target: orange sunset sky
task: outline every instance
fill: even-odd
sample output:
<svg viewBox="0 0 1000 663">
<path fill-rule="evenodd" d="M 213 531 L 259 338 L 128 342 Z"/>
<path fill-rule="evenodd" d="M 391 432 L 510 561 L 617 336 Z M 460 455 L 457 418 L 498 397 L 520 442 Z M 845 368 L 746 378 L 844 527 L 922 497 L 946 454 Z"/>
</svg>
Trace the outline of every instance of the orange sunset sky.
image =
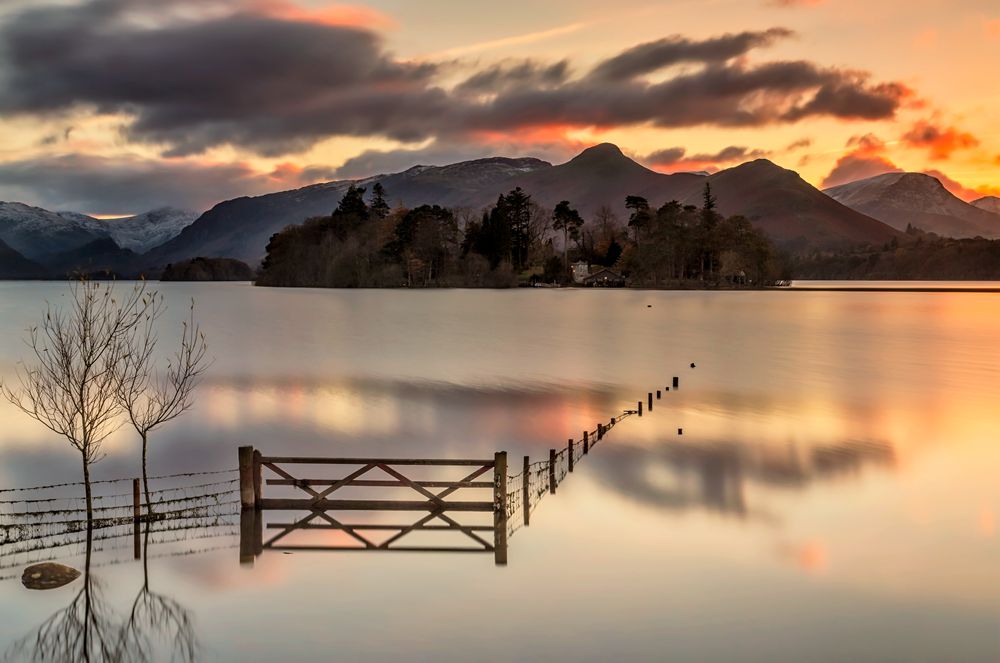
<svg viewBox="0 0 1000 663">
<path fill-rule="evenodd" d="M 594 142 L 614 142 L 635 159 L 661 172 L 715 170 L 762 156 L 797 172 L 819 188 L 897 169 L 931 172 L 965 200 L 1000 194 L 1000 90 L 993 81 L 1000 54 L 1000 6 L 993 0 L 575 0 L 482 2 L 377 0 L 349 5 L 313 0 L 6 0 L 0 10 L 0 199 L 102 215 L 126 215 L 164 204 L 203 210 L 223 199 L 490 155 L 533 156 L 560 163 Z"/>
</svg>

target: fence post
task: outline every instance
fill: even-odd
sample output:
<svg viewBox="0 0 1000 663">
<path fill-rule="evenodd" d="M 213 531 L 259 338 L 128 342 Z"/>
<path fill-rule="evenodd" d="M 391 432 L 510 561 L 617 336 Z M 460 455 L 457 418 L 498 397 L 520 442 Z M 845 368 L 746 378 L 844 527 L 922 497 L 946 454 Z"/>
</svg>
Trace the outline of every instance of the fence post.
<svg viewBox="0 0 1000 663">
<path fill-rule="evenodd" d="M 604 431 L 604 427 L 603 423 L 598 423 L 597 436 L 597 440 L 599 441 L 603 439 Z"/>
<path fill-rule="evenodd" d="M 653 409 L 653 394 L 652 392 L 648 392 L 648 410 L 651 412 Z"/>
<path fill-rule="evenodd" d="M 530 513 L 531 509 L 530 498 L 530 460 L 528 455 L 523 456 L 522 493 L 523 524 L 527 527 L 530 523 Z"/>
<path fill-rule="evenodd" d="M 568 442 L 567 452 L 568 450 L 568 471 L 572 473 L 574 469 L 574 442 L 571 438 Z"/>
<path fill-rule="evenodd" d="M 133 493 L 133 520 L 134 534 L 133 538 L 134 550 L 134 559 L 141 559 L 141 553 L 140 530 L 141 513 L 140 490 L 140 480 L 136 478 L 132 481 Z"/>
<path fill-rule="evenodd" d="M 550 449 L 549 456 L 549 482 L 550 494 L 556 494 L 556 478 L 555 473 L 556 453 L 556 449 Z"/>
<path fill-rule="evenodd" d="M 255 508 L 260 510 L 262 502 L 262 455 L 260 451 L 255 449 L 253 453 L 253 478 L 254 496 Z"/>
<path fill-rule="evenodd" d="M 656 390 L 656 397 L 657 399 L 661 399 L 661 390 L 657 389 L 659 390 Z"/>
<path fill-rule="evenodd" d="M 643 409 L 643 405 L 642 401 L 638 401 L 638 405 L 637 410 L 638 416 L 641 417 L 642 415 Z"/>
<path fill-rule="evenodd" d="M 495 452 L 494 473 L 494 486 L 495 490 L 494 509 L 494 549 L 496 565 L 507 565 L 507 455 L 505 451 Z"/>
<path fill-rule="evenodd" d="M 584 430 L 583 435 L 583 452 L 586 456 L 589 452 L 590 445 L 589 444 L 589 432 Z"/>
<path fill-rule="evenodd" d="M 675 389 L 679 387 L 679 377 L 674 376 L 672 381 L 672 385 Z"/>
<path fill-rule="evenodd" d="M 253 473 L 254 457 L 254 448 L 251 446 L 241 446 L 238 450 L 240 486 L 241 506 L 243 509 L 256 508 L 255 490 Z"/>
</svg>

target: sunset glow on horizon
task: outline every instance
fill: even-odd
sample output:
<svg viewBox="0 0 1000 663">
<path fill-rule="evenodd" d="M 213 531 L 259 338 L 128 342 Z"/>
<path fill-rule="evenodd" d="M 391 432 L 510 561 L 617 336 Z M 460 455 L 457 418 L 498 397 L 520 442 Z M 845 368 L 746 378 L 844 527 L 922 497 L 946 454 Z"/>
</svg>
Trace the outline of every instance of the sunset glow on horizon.
<svg viewBox="0 0 1000 663">
<path fill-rule="evenodd" d="M 595 0 L 497 4 L 379 0 L 350 4 L 312 0 L 163 0 L 82 0 L 66 3 L 15 0 L 0 11 L 0 199 L 112 218 L 166 205 L 202 210 L 229 198 L 489 156 L 532 156 L 560 164 L 594 143 L 613 142 L 636 161 L 661 172 L 716 171 L 758 158 L 767 158 L 823 188 L 890 171 L 927 172 L 964 200 L 1000 194 L 1000 97 L 989 81 L 1000 45 L 1000 9 L 985 0 L 863 3 L 859 0 L 725 0 L 660 2 L 624 0 L 613 7 Z"/>
</svg>

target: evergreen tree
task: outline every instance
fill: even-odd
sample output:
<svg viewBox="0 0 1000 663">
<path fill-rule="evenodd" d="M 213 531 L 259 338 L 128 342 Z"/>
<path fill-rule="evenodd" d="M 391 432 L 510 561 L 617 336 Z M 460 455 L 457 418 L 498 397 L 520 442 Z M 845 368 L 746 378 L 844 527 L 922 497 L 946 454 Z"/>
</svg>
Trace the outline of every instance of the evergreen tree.
<svg viewBox="0 0 1000 663">
<path fill-rule="evenodd" d="M 371 203 L 369 207 L 371 216 L 378 220 L 382 220 L 388 217 L 390 211 L 390 207 L 386 200 L 384 188 L 380 182 L 376 182 L 373 186 L 372 190 Z"/>
<path fill-rule="evenodd" d="M 570 238 L 578 239 L 580 228 L 583 224 L 583 220 L 577 211 L 571 207 L 568 201 L 563 200 L 557 204 L 552 216 L 552 228 L 557 231 L 562 231 L 564 235 L 564 259 L 565 269 L 568 274 L 569 270 L 568 259 L 568 242 Z"/>
</svg>

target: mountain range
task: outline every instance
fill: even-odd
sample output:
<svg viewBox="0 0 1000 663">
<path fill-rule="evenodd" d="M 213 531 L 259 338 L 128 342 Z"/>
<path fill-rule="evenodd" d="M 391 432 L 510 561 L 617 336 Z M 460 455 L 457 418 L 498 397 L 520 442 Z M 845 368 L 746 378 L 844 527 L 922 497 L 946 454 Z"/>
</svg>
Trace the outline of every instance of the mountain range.
<svg viewBox="0 0 1000 663">
<path fill-rule="evenodd" d="M 987 198 L 982 206 L 966 203 L 949 192 L 938 179 L 923 173 L 888 173 L 837 186 L 824 190 L 827 195 L 856 210 L 900 230 L 905 230 L 908 225 L 944 236 L 955 237 L 975 237 L 1000 238 L 1000 215 L 989 210 Z"/>
<path fill-rule="evenodd" d="M 603 144 L 589 148 L 565 164 L 555 165 L 536 159 L 487 158 L 445 166 L 417 166 L 400 173 L 376 176 L 362 180 L 333 182 L 251 198 L 240 198 L 217 204 L 171 240 L 146 255 L 150 265 L 160 266 L 194 256 L 233 257 L 252 263 L 260 262 L 271 234 L 311 216 L 330 214 L 350 184 L 369 187 L 379 181 L 393 204 L 412 207 L 427 203 L 478 211 L 512 188 L 520 187 L 544 207 L 552 208 L 561 200 L 568 200 L 587 219 L 603 205 L 610 206 L 622 220 L 627 218 L 623 203 L 627 195 L 645 196 L 656 207 L 670 200 L 699 205 L 705 183 L 711 183 L 722 214 L 745 214 L 776 241 L 793 247 L 833 248 L 860 243 L 883 242 L 898 234 L 895 230 L 828 197 L 794 173 L 763 159 L 710 175 L 698 173 L 663 174 L 650 170 L 627 157 L 615 145 Z"/>
<path fill-rule="evenodd" d="M 441 166 L 415 166 L 402 172 L 320 184 L 254 197 L 242 197 L 222 202 L 200 215 L 168 207 L 125 219 L 103 220 L 71 212 L 53 212 L 17 203 L 0 203 L 0 241 L 5 243 L 0 262 L 15 262 L 28 272 L 39 266 L 59 274 L 70 268 L 109 269 L 122 273 L 157 273 L 168 265 L 200 256 L 236 258 L 253 265 L 263 259 L 268 238 L 288 225 L 300 223 L 308 217 L 330 214 L 351 184 L 369 188 L 381 182 L 390 204 L 408 207 L 436 203 L 477 216 L 501 194 L 519 186 L 548 209 L 566 199 L 588 220 L 603 206 L 609 206 L 624 224 L 628 214 L 623 202 L 628 195 L 644 196 L 654 208 L 672 199 L 700 207 L 706 182 L 710 184 L 721 214 L 746 216 L 778 244 L 793 251 L 834 249 L 861 244 L 883 244 L 911 225 L 946 236 L 1000 236 L 1000 199 L 987 197 L 969 205 L 952 195 L 933 176 L 911 173 L 887 174 L 820 191 L 794 173 L 763 158 L 714 173 L 659 173 L 642 166 L 613 145 L 603 144 L 588 148 L 566 163 L 555 165 L 538 159 L 494 157 Z"/>
<path fill-rule="evenodd" d="M 157 209 L 135 216 L 117 219 L 100 219 L 74 212 L 54 212 L 16 202 L 0 202 L 0 239 L 16 251 L 33 260 L 46 262 L 53 256 L 82 247 L 99 239 L 111 239 L 120 247 L 142 254 L 172 238 L 198 217 L 198 213 L 168 207 Z"/>
</svg>

